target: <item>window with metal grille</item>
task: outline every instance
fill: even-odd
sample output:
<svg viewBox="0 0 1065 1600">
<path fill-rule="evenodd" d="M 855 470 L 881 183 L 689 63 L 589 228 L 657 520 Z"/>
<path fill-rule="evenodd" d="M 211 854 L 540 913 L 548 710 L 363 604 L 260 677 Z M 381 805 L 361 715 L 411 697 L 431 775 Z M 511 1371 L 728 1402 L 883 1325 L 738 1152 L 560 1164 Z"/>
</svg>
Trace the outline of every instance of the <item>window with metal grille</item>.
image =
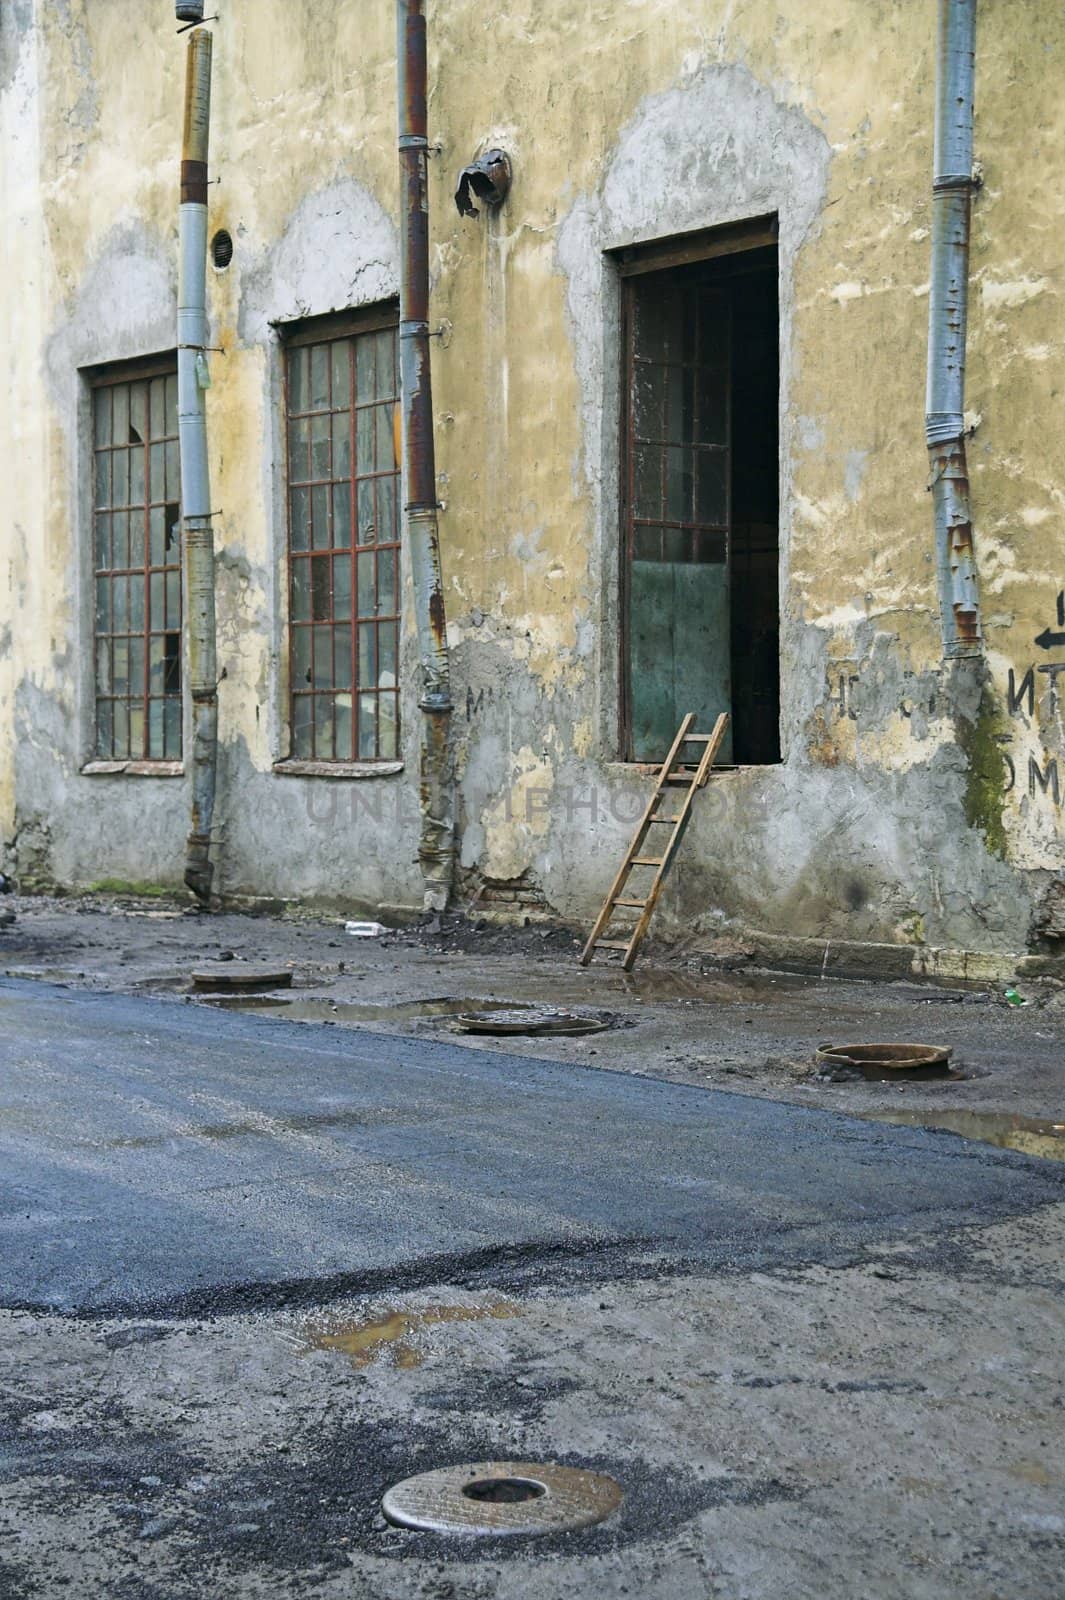
<svg viewBox="0 0 1065 1600">
<path fill-rule="evenodd" d="M 180 551 L 180 502 L 176 363 L 171 358 L 151 364 L 126 365 L 91 376 L 94 462 L 95 756 L 100 760 L 176 761 L 182 756 L 182 597 Z"/>
<path fill-rule="evenodd" d="M 395 760 L 398 754 L 399 536 L 400 485 L 397 440 L 397 313 L 392 306 L 357 320 L 307 323 L 286 341 L 286 398 L 288 429 L 289 606 L 292 758 L 337 761 Z"/>
</svg>

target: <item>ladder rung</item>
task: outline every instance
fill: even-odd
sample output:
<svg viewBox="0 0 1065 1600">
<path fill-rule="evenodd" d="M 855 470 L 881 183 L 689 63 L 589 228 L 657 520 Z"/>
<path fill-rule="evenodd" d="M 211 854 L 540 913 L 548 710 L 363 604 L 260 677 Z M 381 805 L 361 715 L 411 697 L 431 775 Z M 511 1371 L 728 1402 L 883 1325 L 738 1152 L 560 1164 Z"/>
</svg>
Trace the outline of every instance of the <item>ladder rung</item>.
<svg viewBox="0 0 1065 1600">
<path fill-rule="evenodd" d="M 685 715 L 667 756 L 658 768 L 656 786 L 590 935 L 579 958 L 582 966 L 590 965 L 596 949 L 623 952 L 622 969 L 630 971 L 653 914 L 662 880 L 682 837 L 697 790 L 706 784 L 709 768 L 729 719 L 727 712 L 718 716 L 713 733 L 689 733 L 697 718 L 693 711 Z M 661 857 L 638 856 L 635 852 L 646 845 L 650 825 L 667 826 L 673 831 L 661 847 L 666 853 Z M 628 919 L 636 923 L 625 939 L 597 937 L 608 929 L 617 909 L 626 908 L 642 913 L 637 919 L 620 918 L 623 930 Z M 626 888 L 634 867 L 655 869 L 655 877 L 647 882 L 647 898 L 635 898 Z M 687 792 L 679 799 L 679 810 L 672 815 L 655 814 L 659 805 L 668 805 L 664 798 L 665 787 L 683 785 Z M 704 746 L 700 761 L 687 757 L 683 752 L 684 745 Z M 649 773 L 651 769 L 643 765 L 640 770 Z"/>
</svg>

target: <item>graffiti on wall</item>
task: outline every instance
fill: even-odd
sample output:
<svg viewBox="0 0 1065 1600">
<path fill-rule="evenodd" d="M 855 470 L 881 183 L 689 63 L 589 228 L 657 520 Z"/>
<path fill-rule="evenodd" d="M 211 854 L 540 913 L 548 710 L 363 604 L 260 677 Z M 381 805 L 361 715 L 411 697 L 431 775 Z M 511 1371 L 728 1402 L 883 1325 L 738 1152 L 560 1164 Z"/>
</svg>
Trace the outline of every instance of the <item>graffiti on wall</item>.
<svg viewBox="0 0 1065 1600">
<path fill-rule="evenodd" d="M 1010 667 L 1002 691 L 1011 730 L 996 735 L 1005 768 L 1004 793 L 1019 793 L 1050 813 L 1058 827 L 1062 826 L 1065 801 L 1065 757 L 1060 750 L 1065 712 L 1065 659 L 1046 659 L 1054 654 L 1065 658 L 1065 589 L 1056 596 L 1054 620 L 1032 639 L 1034 647 L 1046 655 L 1034 658 L 1021 669 Z M 831 659 L 827 670 L 826 704 L 836 721 L 858 721 L 863 705 L 863 663 L 852 657 Z M 933 719 L 941 709 L 938 691 L 907 673 L 920 688 L 912 697 L 903 697 L 898 704 L 898 716 L 911 720 L 917 712 Z M 1034 752 L 1022 735 L 1033 731 L 1040 743 Z"/>
</svg>

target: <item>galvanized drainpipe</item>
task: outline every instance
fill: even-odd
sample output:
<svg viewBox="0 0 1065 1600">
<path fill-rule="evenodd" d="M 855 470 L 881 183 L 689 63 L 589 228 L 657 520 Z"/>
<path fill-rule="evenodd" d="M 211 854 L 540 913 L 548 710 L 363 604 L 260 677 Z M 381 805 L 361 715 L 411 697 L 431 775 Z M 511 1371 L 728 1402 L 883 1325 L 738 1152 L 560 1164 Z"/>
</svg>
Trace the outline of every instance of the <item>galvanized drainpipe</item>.
<svg viewBox="0 0 1065 1600">
<path fill-rule="evenodd" d="M 447 906 L 454 878 L 454 780 L 450 738 L 452 705 L 439 539 L 430 360 L 427 159 L 427 49 L 425 0 L 397 0 L 398 140 L 401 181 L 401 298 L 399 331 L 405 535 L 413 579 L 422 675 L 420 706 L 422 713 L 419 858 L 424 884 L 424 909 L 440 911 Z"/>
<path fill-rule="evenodd" d="M 209 855 L 216 787 L 218 722 L 214 556 L 207 449 L 205 388 L 208 381 L 206 294 L 207 198 L 211 84 L 212 39 L 210 33 L 199 28 L 189 36 L 181 175 L 179 304 L 178 315 L 178 387 L 185 596 L 188 619 L 188 665 L 193 721 L 191 824 L 186 846 L 185 883 L 203 903 L 209 903 L 213 871 Z"/>
<path fill-rule="evenodd" d="M 973 188 L 973 103 L 976 0 L 938 0 L 933 201 L 926 423 L 934 512 L 936 563 L 944 658 L 979 656 L 982 648 L 964 424 L 964 399 L 971 206 Z"/>
</svg>

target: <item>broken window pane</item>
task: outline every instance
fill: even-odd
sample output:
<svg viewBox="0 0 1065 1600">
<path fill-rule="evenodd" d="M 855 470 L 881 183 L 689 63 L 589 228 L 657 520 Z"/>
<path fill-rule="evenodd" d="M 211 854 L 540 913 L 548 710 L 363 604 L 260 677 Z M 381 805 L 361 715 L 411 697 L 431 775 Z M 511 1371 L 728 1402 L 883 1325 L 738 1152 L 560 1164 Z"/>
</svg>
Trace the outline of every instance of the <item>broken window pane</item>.
<svg viewBox="0 0 1065 1600">
<path fill-rule="evenodd" d="M 124 445 L 129 443 L 129 387 L 123 383 L 114 386 L 112 393 L 112 440 L 115 445 Z"/>
<path fill-rule="evenodd" d="M 155 697 L 165 692 L 165 635 L 155 634 L 149 638 L 149 693 Z M 161 731 L 162 724 L 160 711 L 159 727 Z"/>
<path fill-rule="evenodd" d="M 177 633 L 164 635 L 165 663 L 164 688 L 167 695 L 181 695 L 181 635 Z"/>
<path fill-rule="evenodd" d="M 146 444 L 148 436 L 147 406 L 148 402 L 147 385 L 142 382 L 133 384 L 130 391 L 129 442 L 133 444 Z"/>
</svg>

